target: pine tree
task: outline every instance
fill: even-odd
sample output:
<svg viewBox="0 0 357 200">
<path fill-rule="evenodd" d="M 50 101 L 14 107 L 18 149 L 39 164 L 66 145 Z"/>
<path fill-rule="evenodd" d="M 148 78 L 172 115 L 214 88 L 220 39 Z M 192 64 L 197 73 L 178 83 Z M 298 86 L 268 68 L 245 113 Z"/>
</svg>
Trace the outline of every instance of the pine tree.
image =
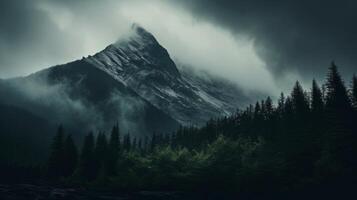
<svg viewBox="0 0 357 200">
<path fill-rule="evenodd" d="M 325 152 L 329 154 L 330 159 L 334 160 L 326 162 L 329 163 L 335 162 L 339 164 L 341 168 L 348 166 L 352 162 L 354 162 L 353 143 L 354 139 L 352 135 L 352 106 L 349 98 L 348 93 L 340 74 L 339 73 L 336 65 L 332 63 L 327 76 L 326 90 L 326 120 L 327 130 Z"/>
<path fill-rule="evenodd" d="M 297 118 L 306 120 L 306 118 L 304 118 L 308 115 L 309 109 L 309 102 L 303 89 L 299 82 L 297 81 L 295 84 L 295 85 L 291 94 L 292 101 L 294 112 Z"/>
<path fill-rule="evenodd" d="M 63 166 L 64 160 L 64 132 L 63 127 L 61 124 L 58 128 L 57 133 L 54 138 L 52 143 L 50 157 L 49 156 L 48 167 L 48 176 L 53 179 L 57 179 L 63 176 L 64 176 L 64 170 Z"/>
<path fill-rule="evenodd" d="M 80 175 L 83 179 L 88 180 L 93 180 L 95 177 L 95 158 L 94 151 L 95 147 L 94 138 L 93 132 L 90 132 L 85 138 L 80 157 L 79 170 Z"/>
<path fill-rule="evenodd" d="M 265 101 L 266 117 L 266 118 L 270 119 L 271 118 L 274 111 L 273 104 L 271 98 L 270 99 L 269 95 Z"/>
<path fill-rule="evenodd" d="M 312 83 L 311 100 L 311 109 L 312 113 L 314 116 L 314 118 L 321 118 L 323 113 L 324 105 L 322 93 L 320 89 L 315 80 L 314 79 Z"/>
<path fill-rule="evenodd" d="M 78 158 L 78 151 L 76 146 L 75 145 L 71 135 L 67 135 L 66 139 L 64 143 L 64 176 L 68 177 L 69 176 L 73 174 L 77 166 Z"/>
<path fill-rule="evenodd" d="M 337 67 L 333 62 L 331 66 L 329 69 L 326 86 L 327 88 L 326 100 L 326 104 L 327 108 L 336 113 L 342 113 L 350 111 L 351 107 L 351 104 L 348 95 L 347 90 L 341 77 L 337 69 Z"/>
<path fill-rule="evenodd" d="M 107 165 L 108 169 L 108 174 L 110 175 L 114 175 L 116 174 L 117 164 L 119 156 L 120 150 L 120 132 L 118 122 L 112 129 L 109 142 L 109 148 L 108 163 Z"/>
<path fill-rule="evenodd" d="M 94 152 L 95 156 L 95 163 L 96 161 L 95 168 L 95 175 L 98 176 L 99 174 L 104 176 L 105 175 L 107 174 L 106 169 L 107 171 L 108 157 L 108 145 L 106 137 L 104 133 L 100 132 L 97 136 L 95 148 Z"/>
<path fill-rule="evenodd" d="M 278 117 L 281 119 L 283 116 L 285 108 L 285 97 L 284 93 L 281 93 L 279 98 L 278 101 L 278 108 L 277 106 Z"/>
<path fill-rule="evenodd" d="M 325 131 L 324 118 L 324 107 L 323 96 L 321 91 L 318 85 L 314 79 L 312 83 L 311 96 L 311 110 L 312 128 L 314 133 L 316 137 L 316 139 L 322 136 L 322 135 Z"/>
<path fill-rule="evenodd" d="M 299 82 L 297 81 L 295 85 L 291 94 L 292 105 L 293 111 L 293 120 L 290 128 L 292 133 L 291 137 L 295 139 L 297 147 L 294 148 L 303 148 L 302 146 L 304 142 L 304 141 L 308 141 L 310 135 L 309 130 L 310 123 L 309 102 L 303 89 Z"/>
<path fill-rule="evenodd" d="M 262 100 L 260 106 L 261 104 L 261 114 L 264 119 L 266 119 L 266 115 L 267 117 L 266 112 L 266 105 L 264 100 Z"/>
<path fill-rule="evenodd" d="M 120 155 L 119 154 L 120 148 L 120 132 L 118 122 L 117 125 L 115 125 L 112 129 L 112 131 L 110 137 L 109 145 L 114 154 L 118 154 L 116 156 Z"/>
<path fill-rule="evenodd" d="M 261 114 L 261 110 L 260 103 L 258 102 L 256 102 L 256 104 L 254 108 L 254 119 L 256 120 L 260 119 Z"/>
<path fill-rule="evenodd" d="M 269 139 L 273 139 L 271 138 L 274 137 L 275 121 L 275 109 L 273 106 L 272 99 L 268 96 L 266 100 L 265 101 L 265 120 L 263 125 L 265 128 L 264 132 L 265 136 L 265 138 Z"/>
</svg>

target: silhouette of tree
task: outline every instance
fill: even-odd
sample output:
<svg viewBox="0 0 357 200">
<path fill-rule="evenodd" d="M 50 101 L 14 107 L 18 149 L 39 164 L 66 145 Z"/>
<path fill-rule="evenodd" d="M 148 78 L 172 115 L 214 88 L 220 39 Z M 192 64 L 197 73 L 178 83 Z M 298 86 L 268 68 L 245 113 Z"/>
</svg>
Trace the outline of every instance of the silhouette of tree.
<svg viewBox="0 0 357 200">
<path fill-rule="evenodd" d="M 104 133 L 102 132 L 101 132 L 97 135 L 95 148 L 94 152 L 95 156 L 95 168 L 96 168 L 94 173 L 97 178 L 98 175 L 105 176 L 107 173 L 106 169 L 107 171 L 108 157 L 108 146 L 107 139 Z"/>
<path fill-rule="evenodd" d="M 64 176 L 68 177 L 69 176 L 73 174 L 77 166 L 78 162 L 78 152 L 77 147 L 76 147 L 71 135 L 67 135 L 67 136 L 64 143 L 64 159 L 63 163 L 64 167 Z"/>
<path fill-rule="evenodd" d="M 59 125 L 57 132 L 53 140 L 51 147 L 51 151 L 50 156 L 48 162 L 48 176 L 53 179 L 57 179 L 63 176 L 64 176 L 64 133 L 63 126 Z"/>
<path fill-rule="evenodd" d="M 325 141 L 326 141 L 324 150 L 325 158 L 328 154 L 329 160 L 325 162 L 329 165 L 329 163 L 336 163 L 338 166 L 333 167 L 337 169 L 335 173 L 340 172 L 354 160 L 353 149 L 352 144 L 354 140 L 352 133 L 352 106 L 349 98 L 348 93 L 340 74 L 339 73 L 336 65 L 332 61 L 332 63 L 327 76 L 326 87 L 326 132 Z"/>
<path fill-rule="evenodd" d="M 95 156 L 94 151 L 95 147 L 94 138 L 93 132 L 90 132 L 85 138 L 80 157 L 79 168 L 80 177 L 86 180 L 93 180 L 95 177 L 96 176 L 95 171 L 96 170 L 95 165 Z"/>
<path fill-rule="evenodd" d="M 314 79 L 312 83 L 311 100 L 311 109 L 312 113 L 314 116 L 314 118 L 322 118 L 322 117 L 324 106 L 323 98 L 322 93 L 318 85 Z"/>
<path fill-rule="evenodd" d="M 325 132 L 326 128 L 325 129 L 324 110 L 324 106 L 323 96 L 321 90 L 315 80 L 314 79 L 312 83 L 311 96 L 311 112 L 312 130 L 314 138 L 313 138 L 315 149 L 311 151 L 316 153 L 321 151 L 322 150 L 318 148 L 321 147 L 321 138 Z"/>
<path fill-rule="evenodd" d="M 114 175 L 116 174 L 117 164 L 119 156 L 120 150 L 120 135 L 119 124 L 117 123 L 112 129 L 109 142 L 109 146 L 108 165 L 107 163 L 108 169 L 107 168 L 109 176 L 110 175 Z"/>
<path fill-rule="evenodd" d="M 291 94 L 292 102 L 295 115 L 299 120 L 302 119 L 308 115 L 309 109 L 309 102 L 307 97 L 302 87 L 298 81 L 295 84 L 295 85 Z"/>
</svg>

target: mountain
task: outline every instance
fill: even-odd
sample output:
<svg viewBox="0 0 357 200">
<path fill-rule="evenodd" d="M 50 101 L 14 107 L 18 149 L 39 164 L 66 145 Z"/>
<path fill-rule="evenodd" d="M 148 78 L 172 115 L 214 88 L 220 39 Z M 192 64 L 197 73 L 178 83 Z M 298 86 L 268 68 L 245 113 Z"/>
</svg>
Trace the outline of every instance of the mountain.
<svg viewBox="0 0 357 200">
<path fill-rule="evenodd" d="M 138 25 L 133 25 L 130 36 L 113 43 L 97 54 L 68 63 L 48 68 L 24 77 L 0 80 L 0 140 L 5 142 L 0 144 L 12 154 L 0 154 L 2 160 L 10 161 L 17 158 L 31 162 L 42 156 L 46 156 L 44 149 L 48 148 L 49 140 L 56 131 L 58 125 L 63 124 L 66 132 L 71 134 L 79 142 L 88 131 L 108 131 L 114 124 L 119 123 L 122 134 L 129 133 L 138 137 L 149 136 L 154 132 L 165 133 L 171 133 L 181 125 L 191 125 L 200 126 L 210 119 L 232 114 L 240 106 L 250 101 L 239 88 L 233 84 L 203 72 L 196 73 L 187 67 L 181 66 L 177 67 L 166 49 L 160 45 L 153 35 Z M 32 155 L 26 154 L 29 152 L 37 152 Z"/>
<path fill-rule="evenodd" d="M 208 119 L 232 114 L 241 105 L 245 104 L 249 100 L 237 87 L 216 78 L 206 76 L 205 79 L 185 70 L 179 71 L 166 49 L 160 45 L 153 35 L 134 23 L 132 27 L 132 33 L 130 37 L 118 41 L 93 56 L 89 56 L 83 60 L 104 71 L 116 80 L 127 86 L 156 107 L 171 116 L 183 125 L 203 125 Z"/>
<path fill-rule="evenodd" d="M 52 67 L 27 76 L 4 80 L 0 80 L 0 103 L 4 105 L 11 105 L 28 111 L 47 120 L 53 127 L 61 123 L 72 132 L 86 132 L 90 130 L 107 130 L 118 121 L 123 132 L 139 136 L 150 135 L 154 132 L 170 133 L 180 125 L 202 125 L 209 119 L 232 114 L 240 105 L 244 105 L 250 100 L 234 85 L 210 75 L 201 73 L 197 74 L 184 67 L 178 68 L 165 48 L 160 45 L 153 35 L 138 25 L 133 25 L 130 36 L 113 43 L 97 54 L 69 63 Z"/>
</svg>

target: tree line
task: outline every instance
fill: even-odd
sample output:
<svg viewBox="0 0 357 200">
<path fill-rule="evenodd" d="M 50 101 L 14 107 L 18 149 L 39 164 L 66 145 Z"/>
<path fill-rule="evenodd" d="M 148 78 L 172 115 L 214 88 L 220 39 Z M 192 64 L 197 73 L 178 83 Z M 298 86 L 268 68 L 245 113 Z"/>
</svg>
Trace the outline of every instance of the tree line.
<svg viewBox="0 0 357 200">
<path fill-rule="evenodd" d="M 154 134 L 149 138 L 131 138 L 130 134 L 121 136 L 118 123 L 113 127 L 109 136 L 102 132 L 96 135 L 92 132 L 86 135 L 80 152 L 69 134 L 65 136 L 62 125 L 59 127 L 51 148 L 51 154 L 48 162 L 47 175 L 50 179 L 85 185 L 110 187 L 124 189 L 207 189 L 241 191 L 287 191 L 311 187 L 330 187 L 339 188 L 352 186 L 357 180 L 356 172 L 357 168 L 357 77 L 353 76 L 350 87 L 346 87 L 336 65 L 332 63 L 327 75 L 325 83 L 320 87 L 314 79 L 309 91 L 304 90 L 300 83 L 296 82 L 290 95 L 282 94 L 275 105 L 270 97 L 249 106 L 243 110 L 238 110 L 234 115 L 210 120 L 202 127 L 181 127 L 173 134 Z"/>
</svg>

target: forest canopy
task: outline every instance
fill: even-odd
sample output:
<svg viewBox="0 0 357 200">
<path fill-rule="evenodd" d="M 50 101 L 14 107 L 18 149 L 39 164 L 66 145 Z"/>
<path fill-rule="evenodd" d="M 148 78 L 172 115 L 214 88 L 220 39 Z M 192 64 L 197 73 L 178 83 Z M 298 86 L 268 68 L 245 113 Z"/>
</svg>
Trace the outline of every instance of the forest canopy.
<svg viewBox="0 0 357 200">
<path fill-rule="evenodd" d="M 155 133 L 150 137 L 134 138 L 129 134 L 123 134 L 120 130 L 120 124 L 115 124 L 110 132 L 88 133 L 83 140 L 83 144 L 79 145 L 74 142 L 71 135 L 67 133 L 62 125 L 58 127 L 57 133 L 53 140 L 47 165 L 38 167 L 47 173 L 35 171 L 38 178 L 60 184 L 119 190 L 182 190 L 189 191 L 196 190 L 246 192 L 276 192 L 328 188 L 341 189 L 352 188 L 357 180 L 356 172 L 357 168 L 357 78 L 355 74 L 347 88 L 336 66 L 333 62 L 328 71 L 325 83 L 320 86 L 313 80 L 310 90 L 305 90 L 297 81 L 289 95 L 281 93 L 277 103 L 273 103 L 270 97 L 237 111 L 234 115 L 208 121 L 204 127 L 181 127 L 176 132 L 163 134 Z"/>
</svg>

